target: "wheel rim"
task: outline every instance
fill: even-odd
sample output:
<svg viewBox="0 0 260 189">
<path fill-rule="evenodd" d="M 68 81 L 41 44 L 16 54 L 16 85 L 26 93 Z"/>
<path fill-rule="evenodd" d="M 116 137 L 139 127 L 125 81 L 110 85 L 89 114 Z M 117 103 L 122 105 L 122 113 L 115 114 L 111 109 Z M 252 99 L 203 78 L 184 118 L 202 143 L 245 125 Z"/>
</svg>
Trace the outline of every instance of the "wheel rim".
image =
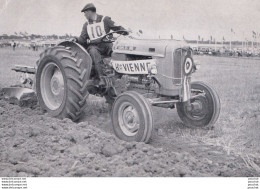
<svg viewBox="0 0 260 189">
<path fill-rule="evenodd" d="M 41 88 L 41 92 L 42 98 L 46 106 L 51 110 L 57 110 L 62 104 L 64 96 L 64 79 L 60 69 L 55 63 L 51 62 L 48 62 L 42 71 L 40 83 Z"/>
<path fill-rule="evenodd" d="M 140 124 L 140 118 L 137 111 L 133 105 L 134 104 L 132 104 L 128 102 L 125 102 L 121 104 L 118 111 L 118 117 L 119 125 L 123 133 L 128 136 L 133 136 L 138 132 Z"/>
<path fill-rule="evenodd" d="M 207 116 L 208 112 L 208 102 L 206 97 L 200 96 L 201 97 L 194 98 L 191 102 L 192 110 L 190 110 L 186 107 L 185 106 L 184 110 L 188 118 L 194 120 L 201 120 L 205 118 Z"/>
</svg>

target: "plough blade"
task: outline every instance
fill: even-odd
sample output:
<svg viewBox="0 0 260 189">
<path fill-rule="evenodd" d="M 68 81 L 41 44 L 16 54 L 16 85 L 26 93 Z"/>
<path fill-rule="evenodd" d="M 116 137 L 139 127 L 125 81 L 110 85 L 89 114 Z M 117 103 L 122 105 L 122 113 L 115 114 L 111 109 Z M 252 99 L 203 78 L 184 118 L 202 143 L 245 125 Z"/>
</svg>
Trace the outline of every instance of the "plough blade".
<svg viewBox="0 0 260 189">
<path fill-rule="evenodd" d="M 7 87 L 2 89 L 2 94 L 5 99 L 8 99 L 15 98 L 19 100 L 20 100 L 22 96 L 27 95 L 33 94 L 36 92 L 33 90 L 28 88 L 16 87 Z"/>
</svg>

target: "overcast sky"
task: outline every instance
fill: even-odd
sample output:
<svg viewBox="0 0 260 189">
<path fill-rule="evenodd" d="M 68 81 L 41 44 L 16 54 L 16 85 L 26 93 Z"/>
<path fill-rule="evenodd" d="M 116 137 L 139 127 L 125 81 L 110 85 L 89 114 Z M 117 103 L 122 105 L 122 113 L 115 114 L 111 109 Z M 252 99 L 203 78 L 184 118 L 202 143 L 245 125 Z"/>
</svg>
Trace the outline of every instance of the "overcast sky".
<svg viewBox="0 0 260 189">
<path fill-rule="evenodd" d="M 0 0 L 0 34 L 12 34 L 15 32 L 24 32 L 40 34 L 60 34 L 71 33 L 74 35 L 79 35 L 85 20 L 84 15 L 80 11 L 87 3 L 92 2 L 96 5 L 98 14 L 109 16 L 116 22 L 121 24 L 124 28 L 130 28 L 134 30 L 142 29 L 147 36 L 162 36 L 169 37 L 171 33 L 175 38 L 180 39 L 183 35 L 188 39 L 197 39 L 199 34 L 205 40 L 209 39 L 211 35 L 218 40 L 221 40 L 224 35 L 227 41 L 232 36 L 234 40 L 243 38 L 243 32 L 245 37 L 252 39 L 252 30 L 260 32 L 260 0 L 90 0 L 92 1 L 84 0 Z M 231 35 L 231 27 L 235 31 L 235 35 Z"/>
</svg>

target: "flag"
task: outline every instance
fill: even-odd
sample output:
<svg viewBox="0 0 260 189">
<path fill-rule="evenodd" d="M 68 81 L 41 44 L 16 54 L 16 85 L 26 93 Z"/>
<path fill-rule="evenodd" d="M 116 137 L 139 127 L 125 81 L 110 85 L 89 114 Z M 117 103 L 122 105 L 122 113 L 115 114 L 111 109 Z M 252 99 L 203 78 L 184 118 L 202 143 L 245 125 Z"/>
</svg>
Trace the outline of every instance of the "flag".
<svg viewBox="0 0 260 189">
<path fill-rule="evenodd" d="M 200 35 L 198 35 L 198 41 L 200 41 Z"/>
<path fill-rule="evenodd" d="M 210 40 L 211 42 L 213 38 L 211 37 L 213 36 L 210 36 Z"/>
<path fill-rule="evenodd" d="M 183 40 L 186 40 L 184 36 L 183 34 Z"/>
<path fill-rule="evenodd" d="M 13 33 L 17 36 L 18 35 L 17 32 L 15 32 Z"/>
<path fill-rule="evenodd" d="M 235 34 L 234 30 L 233 29 L 232 27 L 231 29 L 231 33 Z"/>
<path fill-rule="evenodd" d="M 252 31 L 253 35 L 253 38 L 256 38 L 256 32 Z"/>
<path fill-rule="evenodd" d="M 223 41 L 225 41 L 224 35 L 223 37 Z"/>
</svg>

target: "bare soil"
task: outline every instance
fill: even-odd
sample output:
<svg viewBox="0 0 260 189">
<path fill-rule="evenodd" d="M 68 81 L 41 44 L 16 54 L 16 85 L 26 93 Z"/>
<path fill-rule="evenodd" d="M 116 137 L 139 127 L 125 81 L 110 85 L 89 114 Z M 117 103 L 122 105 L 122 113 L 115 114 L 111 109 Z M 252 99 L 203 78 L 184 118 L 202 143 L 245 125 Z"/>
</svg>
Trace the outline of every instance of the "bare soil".
<svg viewBox="0 0 260 189">
<path fill-rule="evenodd" d="M 74 176 L 78 177 L 99 176 L 172 176 L 176 177 L 183 176 L 193 176 L 197 177 L 204 176 L 255 176 L 260 174 L 256 170 L 246 165 L 242 158 L 238 157 L 233 154 L 228 154 L 220 147 L 206 145 L 190 139 L 189 141 L 185 140 L 179 135 L 172 133 L 166 134 L 159 130 L 155 130 L 153 139 L 150 144 L 138 143 L 134 142 L 128 143 L 119 140 L 110 132 L 112 128 L 110 124 L 109 114 L 104 107 L 102 108 L 92 105 L 86 111 L 84 120 L 77 124 L 68 119 L 60 120 L 49 117 L 37 106 L 29 108 L 11 104 L 3 100 L 0 100 L 0 176 L 3 177 L 9 176 L 13 177 L 38 176 L 43 177 Z M 254 163 L 259 165 L 260 161 L 257 158 Z"/>
</svg>

